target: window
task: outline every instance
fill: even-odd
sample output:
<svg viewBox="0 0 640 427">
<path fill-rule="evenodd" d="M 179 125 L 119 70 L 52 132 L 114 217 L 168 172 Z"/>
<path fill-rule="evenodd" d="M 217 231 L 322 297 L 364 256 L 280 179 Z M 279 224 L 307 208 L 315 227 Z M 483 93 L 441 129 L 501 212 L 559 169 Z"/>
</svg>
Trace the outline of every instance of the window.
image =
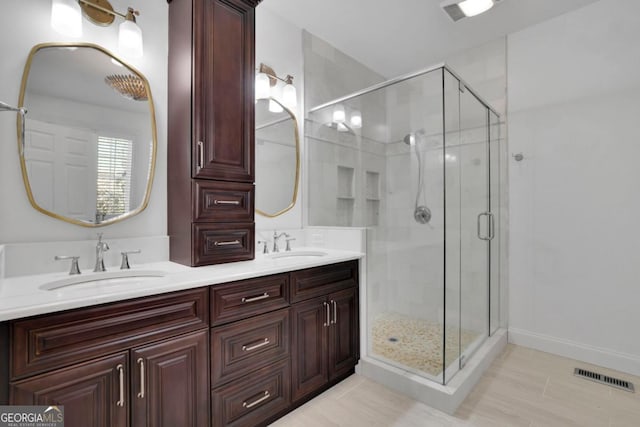
<svg viewBox="0 0 640 427">
<path fill-rule="evenodd" d="M 99 222 L 107 218 L 124 214 L 129 211 L 131 182 L 132 156 L 133 141 L 118 138 L 98 136 L 97 187 L 96 221 Z"/>
</svg>

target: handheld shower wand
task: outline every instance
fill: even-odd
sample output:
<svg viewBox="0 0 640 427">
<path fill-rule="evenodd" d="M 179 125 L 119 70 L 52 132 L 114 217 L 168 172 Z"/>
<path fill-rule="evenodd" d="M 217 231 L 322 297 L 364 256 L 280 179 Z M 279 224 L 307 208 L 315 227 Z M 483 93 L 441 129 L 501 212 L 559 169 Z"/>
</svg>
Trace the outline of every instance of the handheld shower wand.
<svg viewBox="0 0 640 427">
<path fill-rule="evenodd" d="M 422 224 L 428 224 L 432 215 L 430 209 L 425 205 L 419 205 L 420 195 L 424 193 L 424 185 L 422 159 L 417 143 L 417 136 L 425 134 L 423 129 L 414 133 L 410 133 L 405 136 L 403 140 L 405 144 L 414 147 L 418 163 L 418 185 L 415 202 L 414 211 L 414 218 L 417 223 Z"/>
</svg>

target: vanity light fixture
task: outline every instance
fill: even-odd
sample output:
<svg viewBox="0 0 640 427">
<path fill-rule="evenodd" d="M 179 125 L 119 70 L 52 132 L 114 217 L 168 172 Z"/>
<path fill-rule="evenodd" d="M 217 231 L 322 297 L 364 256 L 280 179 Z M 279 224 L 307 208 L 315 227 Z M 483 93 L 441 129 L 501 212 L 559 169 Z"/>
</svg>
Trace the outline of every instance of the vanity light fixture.
<svg viewBox="0 0 640 427">
<path fill-rule="evenodd" d="M 360 111 L 358 110 L 354 110 L 351 114 L 350 118 L 350 122 L 351 128 L 355 129 L 359 129 L 362 128 L 362 116 Z"/>
<path fill-rule="evenodd" d="M 454 22 L 467 17 L 472 17 L 478 15 L 487 11 L 502 0 L 448 0 L 441 3 L 441 6 L 444 10 Z"/>
<path fill-rule="evenodd" d="M 344 124 L 346 117 L 344 106 L 340 104 L 336 104 L 333 110 L 332 119 L 333 123 L 340 123 Z"/>
<path fill-rule="evenodd" d="M 269 100 L 268 110 L 273 113 L 282 113 L 284 110 L 282 106 L 279 102 L 274 101 L 274 99 L 282 101 L 282 91 L 280 87 L 276 85 L 271 88 L 271 96 Z"/>
<path fill-rule="evenodd" d="M 272 68 L 262 62 L 257 70 L 255 85 L 255 94 L 256 100 L 265 99 L 273 97 L 281 101 L 286 107 L 291 109 L 297 107 L 297 93 L 293 83 L 293 76 L 288 75 L 284 78 L 279 77 Z M 275 112 L 283 112 L 281 111 L 272 111 L 272 103 L 274 109 L 282 108 L 276 105 L 277 103 L 270 102 L 270 111 Z M 283 83 L 283 87 L 279 87 L 279 81 Z"/>
<path fill-rule="evenodd" d="M 51 25 L 53 29 L 62 34 L 76 38 L 82 36 L 82 15 L 91 22 L 100 26 L 109 26 L 114 22 L 117 15 L 125 20 L 119 25 L 118 47 L 119 53 L 127 58 L 134 59 L 143 57 L 143 44 L 142 31 L 135 21 L 140 12 L 129 7 L 126 13 L 116 12 L 108 0 L 52 0 L 51 19 Z"/>
</svg>

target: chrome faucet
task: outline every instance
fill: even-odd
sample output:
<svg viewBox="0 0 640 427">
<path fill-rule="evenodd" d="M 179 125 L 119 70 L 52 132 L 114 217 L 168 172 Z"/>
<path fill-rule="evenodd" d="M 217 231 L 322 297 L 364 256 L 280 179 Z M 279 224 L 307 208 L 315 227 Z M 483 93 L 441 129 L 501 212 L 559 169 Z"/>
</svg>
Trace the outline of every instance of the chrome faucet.
<svg viewBox="0 0 640 427">
<path fill-rule="evenodd" d="M 279 234 L 274 229 L 273 238 L 273 252 L 279 252 L 278 241 L 279 238 L 283 236 L 285 236 L 285 238 L 288 238 L 289 236 L 287 233 L 283 232 Z"/>
<path fill-rule="evenodd" d="M 95 266 L 93 272 L 102 272 L 106 271 L 104 264 L 104 252 L 108 251 L 109 247 L 107 243 L 102 241 L 103 233 L 98 233 L 98 242 L 96 246 L 96 261 Z"/>
</svg>

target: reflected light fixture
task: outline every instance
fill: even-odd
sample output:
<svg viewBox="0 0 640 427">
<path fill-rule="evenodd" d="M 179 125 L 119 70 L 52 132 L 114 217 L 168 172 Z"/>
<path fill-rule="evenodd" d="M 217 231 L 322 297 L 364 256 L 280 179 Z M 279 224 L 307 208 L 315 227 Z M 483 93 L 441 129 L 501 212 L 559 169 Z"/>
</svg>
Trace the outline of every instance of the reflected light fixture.
<svg viewBox="0 0 640 427">
<path fill-rule="evenodd" d="M 457 21 L 464 18 L 478 15 L 487 11 L 502 0 L 447 0 L 440 5 L 453 21 Z"/>
<path fill-rule="evenodd" d="M 336 104 L 333 110 L 332 119 L 333 123 L 340 123 L 344 124 L 346 117 L 344 106 L 340 104 Z"/>
<path fill-rule="evenodd" d="M 358 110 L 354 110 L 351 114 L 350 118 L 350 122 L 351 128 L 355 129 L 359 129 L 362 128 L 362 116 L 360 111 Z"/>
<path fill-rule="evenodd" d="M 284 78 L 279 77 L 273 69 L 262 62 L 257 70 L 255 86 L 255 96 L 256 100 L 263 99 L 267 99 L 273 97 L 279 100 L 285 106 L 290 109 L 297 107 L 297 93 L 293 81 L 293 76 L 288 75 Z M 279 81 L 285 85 L 281 88 L 279 85 Z M 283 107 L 280 106 L 274 106 L 275 109 Z M 273 103 L 270 102 L 270 110 Z"/>
<path fill-rule="evenodd" d="M 140 77 L 133 75 L 110 75 L 105 78 L 105 83 L 107 84 L 127 99 L 138 101 L 148 101 L 148 95 L 144 82 Z"/>
<path fill-rule="evenodd" d="M 108 0 L 52 0 L 51 15 L 51 27 L 61 34 L 73 37 L 80 37 L 82 33 L 82 16 L 94 24 L 101 26 L 110 26 L 115 20 L 117 15 L 125 20 L 119 25 L 118 49 L 120 54 L 130 59 L 136 59 L 143 56 L 143 44 L 142 31 L 135 21 L 140 12 L 129 7 L 126 13 L 116 12 Z"/>
</svg>

